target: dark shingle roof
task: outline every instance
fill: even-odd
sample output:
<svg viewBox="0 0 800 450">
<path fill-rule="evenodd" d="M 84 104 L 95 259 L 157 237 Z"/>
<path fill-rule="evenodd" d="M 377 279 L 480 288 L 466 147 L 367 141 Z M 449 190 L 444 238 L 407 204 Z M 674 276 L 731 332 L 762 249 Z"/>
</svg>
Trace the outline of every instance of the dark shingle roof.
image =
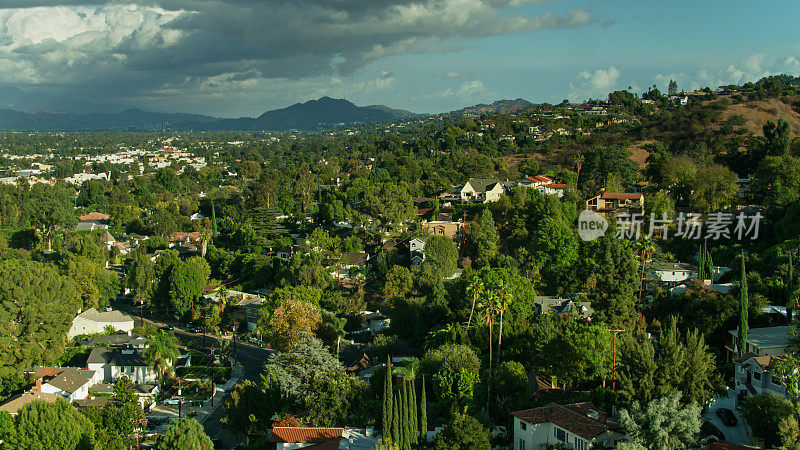
<svg viewBox="0 0 800 450">
<path fill-rule="evenodd" d="M 141 354 L 135 353 L 123 353 L 122 349 L 106 348 L 94 348 L 87 359 L 87 364 L 110 364 L 116 366 L 148 366 Z"/>
<path fill-rule="evenodd" d="M 65 368 L 46 383 L 62 391 L 72 393 L 87 383 L 91 379 L 95 372 L 94 371 L 82 370 L 74 368 Z"/>
</svg>

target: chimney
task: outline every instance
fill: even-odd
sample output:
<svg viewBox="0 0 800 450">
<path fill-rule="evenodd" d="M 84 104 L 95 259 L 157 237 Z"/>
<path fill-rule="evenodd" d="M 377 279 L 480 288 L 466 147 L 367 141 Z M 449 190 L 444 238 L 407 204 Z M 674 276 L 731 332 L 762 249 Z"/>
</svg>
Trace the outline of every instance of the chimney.
<svg viewBox="0 0 800 450">
<path fill-rule="evenodd" d="M 34 392 L 41 392 L 42 381 L 41 378 L 37 378 L 35 382 L 35 385 L 33 389 L 31 390 Z"/>
</svg>

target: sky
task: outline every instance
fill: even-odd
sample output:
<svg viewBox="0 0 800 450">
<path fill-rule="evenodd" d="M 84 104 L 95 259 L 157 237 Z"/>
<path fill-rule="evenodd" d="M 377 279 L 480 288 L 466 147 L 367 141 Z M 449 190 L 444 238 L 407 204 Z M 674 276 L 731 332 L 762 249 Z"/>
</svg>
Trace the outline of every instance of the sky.
<svg viewBox="0 0 800 450">
<path fill-rule="evenodd" d="M 548 0 L 144 0 L 121 2 L 110 0 L 0 0 L 0 86 L 103 104 L 125 105 L 154 111 L 199 113 L 220 117 L 256 116 L 269 110 L 325 96 L 347 99 L 359 105 L 381 104 L 422 113 L 436 113 L 500 99 L 520 97 L 536 103 L 604 98 L 610 91 L 629 88 L 641 93 L 654 84 L 664 91 L 670 78 L 687 90 L 755 80 L 774 73 L 800 74 L 800 34 L 797 30 L 800 3 L 795 0 L 772 0 L 761 5 L 750 1 Z"/>
</svg>

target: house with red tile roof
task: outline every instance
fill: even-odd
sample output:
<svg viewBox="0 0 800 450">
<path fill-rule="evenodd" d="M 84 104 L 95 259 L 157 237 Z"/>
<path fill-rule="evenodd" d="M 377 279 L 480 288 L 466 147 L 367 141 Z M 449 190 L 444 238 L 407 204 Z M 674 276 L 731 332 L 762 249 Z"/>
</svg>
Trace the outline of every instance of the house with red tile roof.
<svg viewBox="0 0 800 450">
<path fill-rule="evenodd" d="M 337 449 L 345 428 L 304 427 L 273 427 L 269 442 L 275 443 L 277 450 L 285 450 L 301 448 L 307 448 L 316 450 L 331 449 Z"/>
<path fill-rule="evenodd" d="M 587 450 L 598 447 L 615 448 L 617 443 L 629 440 L 627 436 L 615 425 L 609 422 L 605 413 L 589 402 L 561 405 L 553 403 L 543 407 L 514 412 L 514 450 L 537 450 L 544 449 L 556 444 L 563 444 L 576 450 Z"/>
</svg>

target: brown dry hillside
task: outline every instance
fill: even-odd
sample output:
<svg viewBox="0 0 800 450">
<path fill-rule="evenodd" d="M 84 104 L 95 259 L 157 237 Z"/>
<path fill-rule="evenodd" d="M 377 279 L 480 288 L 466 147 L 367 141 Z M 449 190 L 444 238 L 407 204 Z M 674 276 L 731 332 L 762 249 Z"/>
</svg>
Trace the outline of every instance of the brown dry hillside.
<svg viewBox="0 0 800 450">
<path fill-rule="evenodd" d="M 723 112 L 720 122 L 727 120 L 731 117 L 739 115 L 744 119 L 746 123 L 744 127 L 753 134 L 759 136 L 763 134 L 763 125 L 768 121 L 775 121 L 778 119 L 785 119 L 790 125 L 792 138 L 800 136 L 800 114 L 789 105 L 775 98 L 765 100 L 753 101 L 732 105 Z M 800 96 L 791 97 L 793 103 L 800 102 Z"/>
<path fill-rule="evenodd" d="M 642 147 L 647 144 L 657 143 L 658 141 L 651 139 L 648 140 L 638 141 L 635 142 L 627 148 L 631 153 L 630 159 L 641 168 L 646 167 L 646 160 L 650 153 Z"/>
</svg>

